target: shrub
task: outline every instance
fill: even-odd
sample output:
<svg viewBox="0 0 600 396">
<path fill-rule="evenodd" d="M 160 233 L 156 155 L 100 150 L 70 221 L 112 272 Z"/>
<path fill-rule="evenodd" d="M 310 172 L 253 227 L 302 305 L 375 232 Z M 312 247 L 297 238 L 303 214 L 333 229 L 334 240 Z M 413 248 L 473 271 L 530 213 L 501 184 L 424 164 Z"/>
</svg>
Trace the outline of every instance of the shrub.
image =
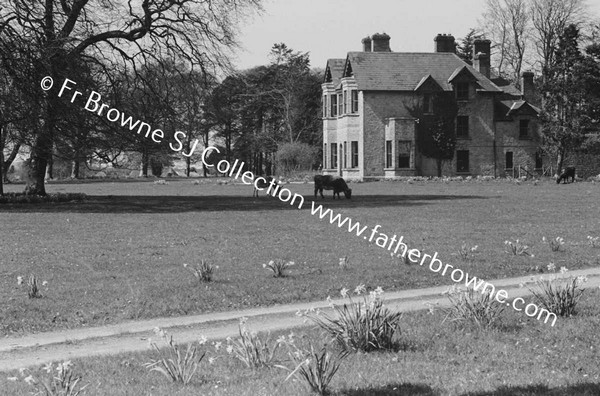
<svg viewBox="0 0 600 396">
<path fill-rule="evenodd" d="M 508 248 L 507 253 L 511 253 L 514 255 L 527 255 L 531 257 L 535 256 L 529 252 L 529 247 L 526 245 L 522 243 L 517 239 L 514 243 L 511 241 L 505 240 L 505 244 Z"/>
<path fill-rule="evenodd" d="M 565 238 L 559 237 L 554 238 L 556 239 L 547 240 L 545 236 L 544 236 L 542 240 L 544 243 L 548 244 L 551 249 L 551 251 L 555 252 L 560 251 L 561 247 L 565 244 L 564 239 Z"/>
<path fill-rule="evenodd" d="M 329 352 L 325 343 L 320 350 L 315 350 L 311 342 L 309 350 L 301 349 L 292 344 L 288 344 L 295 350 L 289 352 L 290 357 L 296 369 L 291 370 L 283 366 L 277 366 L 291 371 L 285 381 L 294 376 L 305 381 L 313 392 L 319 395 L 329 395 L 329 386 L 333 378 L 339 369 L 342 360 L 347 356 L 347 352 L 343 351 L 335 355 Z"/>
<path fill-rule="evenodd" d="M 289 267 L 294 265 L 295 263 L 292 261 L 287 262 L 281 259 L 276 259 L 278 260 L 272 260 L 268 262 L 270 263 L 264 264 L 263 263 L 263 268 L 266 268 L 273 272 L 273 276 L 276 277 L 285 277 L 285 270 Z"/>
<path fill-rule="evenodd" d="M 200 282 L 208 282 L 212 281 L 212 277 L 215 269 L 218 269 L 218 266 L 214 266 L 204 260 L 201 260 L 201 263 L 195 267 L 184 263 L 183 266 L 189 270 Z"/>
<path fill-rule="evenodd" d="M 319 311 L 305 311 L 305 315 L 333 338 L 344 351 L 360 351 L 367 352 L 375 350 L 388 350 L 397 348 L 397 337 L 400 332 L 399 322 L 403 313 L 391 311 L 383 303 L 383 291 L 379 286 L 377 289 L 362 297 L 362 302 L 355 303 L 345 287 L 341 292 L 342 297 L 347 298 L 350 302 L 339 307 L 330 301 L 330 305 L 335 314 L 333 318 Z M 354 291 L 356 295 L 366 292 L 364 285 L 360 285 Z"/>
<path fill-rule="evenodd" d="M 496 324 L 501 314 L 504 310 L 505 306 L 494 301 L 490 292 L 479 292 L 471 288 L 463 289 L 453 286 L 445 294 L 450 302 L 450 306 L 446 308 L 439 308 L 445 315 L 443 323 L 447 321 L 461 326 L 468 325 L 474 325 L 481 329 L 486 329 Z"/>
<path fill-rule="evenodd" d="M 159 355 L 159 359 L 152 359 L 151 362 L 145 363 L 144 366 L 151 371 L 156 371 L 161 373 L 174 382 L 179 382 L 185 385 L 189 383 L 197 371 L 199 365 L 207 352 L 200 353 L 199 347 L 206 342 L 206 338 L 202 338 L 197 345 L 189 343 L 183 355 L 180 346 L 174 342 L 173 337 L 159 328 L 154 329 L 155 334 L 159 335 L 167 345 L 167 349 L 164 353 L 155 343 L 151 342 L 151 346 L 156 350 Z"/>
<path fill-rule="evenodd" d="M 250 368 L 267 367 L 274 366 L 275 354 L 282 342 L 281 338 L 271 343 L 269 333 L 262 340 L 256 332 L 250 332 L 246 327 L 247 318 L 242 318 L 238 326 L 239 330 L 240 338 L 236 340 L 229 338 L 227 340 L 227 353 L 231 354 L 243 363 Z"/>
<path fill-rule="evenodd" d="M 314 162 L 318 160 L 317 155 L 317 150 L 311 146 L 305 143 L 296 142 L 294 143 L 286 143 L 279 146 L 276 155 L 276 161 L 279 172 L 288 175 L 295 172 L 302 171 L 307 171 L 311 170 Z"/>
<path fill-rule="evenodd" d="M 575 308 L 585 290 L 582 286 L 587 280 L 587 277 L 583 276 L 574 277 L 570 275 L 566 277 L 557 275 L 555 272 L 547 278 L 541 277 L 534 281 L 534 287 L 528 287 L 528 288 L 542 307 L 559 316 L 571 316 L 576 312 Z M 547 266 L 549 271 L 556 270 L 555 264 L 551 263 Z M 560 275 L 566 274 L 567 269 L 563 266 L 560 270 Z"/>
</svg>

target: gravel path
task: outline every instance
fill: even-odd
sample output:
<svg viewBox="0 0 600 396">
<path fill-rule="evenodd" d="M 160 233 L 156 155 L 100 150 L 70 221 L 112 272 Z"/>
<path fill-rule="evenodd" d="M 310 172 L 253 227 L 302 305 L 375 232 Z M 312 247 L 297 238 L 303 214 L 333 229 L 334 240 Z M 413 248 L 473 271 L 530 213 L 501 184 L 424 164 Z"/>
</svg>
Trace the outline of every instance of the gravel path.
<svg viewBox="0 0 600 396">
<path fill-rule="evenodd" d="M 148 338 L 153 337 L 153 329 L 158 326 L 172 334 L 177 342 L 187 342 L 198 340 L 201 335 L 206 336 L 210 340 L 236 336 L 238 332 L 238 322 L 241 317 L 248 317 L 248 327 L 254 331 L 276 331 L 311 325 L 295 315 L 298 310 L 304 310 L 313 307 L 325 310 L 329 307 L 325 301 L 283 305 L 245 310 L 181 317 L 159 318 L 100 327 L 68 330 L 35 334 L 21 337 L 7 337 L 0 340 L 0 372 L 57 361 L 90 356 L 116 354 L 127 352 L 149 350 Z M 444 306 L 448 300 L 440 295 L 448 286 L 385 293 L 386 304 L 391 308 L 405 312 L 426 309 L 426 303 L 439 303 Z M 519 284 L 529 280 L 531 276 L 490 281 L 495 287 L 507 289 L 510 298 L 525 296 L 529 291 L 525 288 L 519 288 Z M 569 272 L 575 276 L 586 275 L 590 278 L 584 286 L 588 288 L 600 286 L 600 267 Z M 334 303 L 340 303 L 344 300 L 334 300 Z M 559 318 L 556 325 L 559 326 L 561 319 Z"/>
</svg>

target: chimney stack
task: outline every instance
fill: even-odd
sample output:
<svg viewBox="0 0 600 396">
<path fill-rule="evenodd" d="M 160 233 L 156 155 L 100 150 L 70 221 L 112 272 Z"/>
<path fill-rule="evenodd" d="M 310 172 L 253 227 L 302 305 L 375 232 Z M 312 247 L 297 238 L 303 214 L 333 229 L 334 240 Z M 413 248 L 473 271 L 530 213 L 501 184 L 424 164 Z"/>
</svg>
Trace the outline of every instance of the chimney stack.
<svg viewBox="0 0 600 396">
<path fill-rule="evenodd" d="M 372 41 L 370 37 L 368 36 L 362 39 L 363 48 L 363 52 L 371 52 L 372 50 Z"/>
<path fill-rule="evenodd" d="M 390 46 L 389 44 L 390 40 L 390 36 L 385 33 L 381 34 L 377 33 L 371 36 L 372 43 L 372 51 L 375 52 L 391 52 Z"/>
<path fill-rule="evenodd" d="M 521 88 L 523 99 L 529 102 L 535 102 L 535 92 L 534 77 L 534 73 L 530 71 L 522 72 L 521 81 Z"/>
<path fill-rule="evenodd" d="M 473 67 L 487 78 L 490 78 L 490 73 L 491 65 L 490 61 L 491 51 L 491 41 L 486 39 L 474 39 L 473 58 Z"/>
<path fill-rule="evenodd" d="M 443 53 L 456 53 L 456 45 L 454 36 L 445 34 L 438 34 L 434 39 L 434 52 Z"/>
</svg>

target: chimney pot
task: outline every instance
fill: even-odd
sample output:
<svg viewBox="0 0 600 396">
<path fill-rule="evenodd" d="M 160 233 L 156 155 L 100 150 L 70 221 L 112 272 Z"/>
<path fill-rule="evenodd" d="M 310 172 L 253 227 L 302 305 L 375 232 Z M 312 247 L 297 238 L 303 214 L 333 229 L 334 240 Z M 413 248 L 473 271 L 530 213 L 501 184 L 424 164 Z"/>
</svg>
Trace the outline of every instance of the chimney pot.
<svg viewBox="0 0 600 396">
<path fill-rule="evenodd" d="M 370 37 L 366 37 L 362 39 L 363 49 L 364 52 L 371 52 L 372 50 L 372 41 Z"/>
<path fill-rule="evenodd" d="M 531 102 L 535 103 L 535 90 L 534 77 L 534 73 L 530 71 L 522 72 L 521 81 L 521 87 L 523 99 L 531 103 Z"/>
<path fill-rule="evenodd" d="M 456 53 L 456 45 L 454 36 L 450 34 L 438 34 L 434 39 L 434 52 Z"/>
<path fill-rule="evenodd" d="M 381 34 L 377 33 L 371 36 L 372 44 L 372 51 L 375 52 L 391 52 L 390 46 L 389 43 L 391 38 L 388 34 L 384 33 Z"/>
<path fill-rule="evenodd" d="M 475 39 L 473 46 L 473 67 L 487 78 L 490 78 L 491 68 L 490 58 L 491 54 L 491 41 L 486 39 Z"/>
</svg>

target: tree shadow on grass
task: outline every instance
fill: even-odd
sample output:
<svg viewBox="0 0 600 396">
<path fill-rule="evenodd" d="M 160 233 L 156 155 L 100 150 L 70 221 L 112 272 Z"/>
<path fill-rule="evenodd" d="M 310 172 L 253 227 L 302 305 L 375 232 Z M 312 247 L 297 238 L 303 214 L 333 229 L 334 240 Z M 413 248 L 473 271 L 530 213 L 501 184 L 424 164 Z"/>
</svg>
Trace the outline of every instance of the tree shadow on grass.
<svg viewBox="0 0 600 396">
<path fill-rule="evenodd" d="M 488 392 L 463 393 L 461 396 L 543 396 L 595 396 L 600 395 L 600 384 L 596 383 L 585 383 L 576 385 L 556 388 L 550 388 L 545 385 L 535 385 L 508 387 L 502 386 L 494 391 Z"/>
<path fill-rule="evenodd" d="M 350 390 L 344 390 L 339 393 L 340 395 L 351 396 L 396 396 L 400 395 L 411 396 L 439 396 L 441 394 L 433 389 L 429 386 L 424 384 L 392 384 L 377 388 L 370 387 Z"/>
<path fill-rule="evenodd" d="M 253 211 L 276 210 L 297 210 L 302 201 L 297 197 L 294 204 L 286 203 L 275 197 L 263 196 L 258 198 L 243 196 L 220 196 L 216 195 L 192 196 L 176 196 L 160 195 L 152 196 L 130 195 L 92 195 L 82 202 L 44 203 L 0 204 L 0 212 L 97 213 L 170 213 L 216 211 Z M 489 199 L 489 196 L 460 195 L 362 195 L 349 200 L 345 199 L 321 199 L 315 200 L 315 208 L 322 204 L 324 208 L 374 208 L 392 206 L 411 207 L 433 204 L 437 202 L 482 199 Z M 311 210 L 313 199 L 305 196 L 301 210 Z"/>
</svg>

